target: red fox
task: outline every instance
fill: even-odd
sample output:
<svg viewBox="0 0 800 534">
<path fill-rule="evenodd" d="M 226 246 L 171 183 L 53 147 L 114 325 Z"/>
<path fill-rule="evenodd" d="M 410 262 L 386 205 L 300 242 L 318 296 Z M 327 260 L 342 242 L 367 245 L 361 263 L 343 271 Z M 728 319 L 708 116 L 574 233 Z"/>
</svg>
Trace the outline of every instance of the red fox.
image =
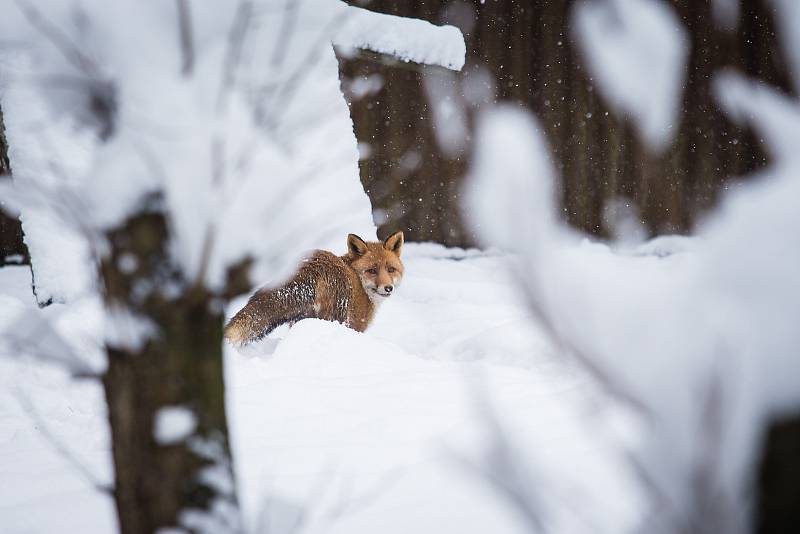
<svg viewBox="0 0 800 534">
<path fill-rule="evenodd" d="M 285 284 L 276 288 L 262 288 L 255 293 L 246 304 L 230 321 L 225 329 L 225 336 L 232 344 L 241 346 L 264 337 L 281 324 L 294 322 L 306 318 L 317 318 L 340 322 L 357 331 L 364 331 L 370 323 L 378 304 L 391 295 L 402 279 L 404 268 L 400 258 L 404 237 L 402 232 L 398 231 L 389 236 L 384 242 L 366 242 L 354 234 L 349 234 L 347 238 L 348 253 L 340 257 L 328 251 L 318 250 L 302 262 L 297 273 Z"/>
</svg>

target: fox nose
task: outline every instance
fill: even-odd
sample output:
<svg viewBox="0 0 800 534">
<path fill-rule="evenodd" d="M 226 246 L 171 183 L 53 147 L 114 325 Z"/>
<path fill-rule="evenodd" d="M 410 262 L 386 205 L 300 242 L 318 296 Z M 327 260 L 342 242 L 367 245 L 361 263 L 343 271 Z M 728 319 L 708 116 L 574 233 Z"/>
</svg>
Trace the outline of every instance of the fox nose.
<svg viewBox="0 0 800 534">
<path fill-rule="evenodd" d="M 389 285 L 385 285 L 387 286 L 384 286 L 384 291 L 387 293 L 391 293 L 393 290 L 393 286 Z"/>
</svg>

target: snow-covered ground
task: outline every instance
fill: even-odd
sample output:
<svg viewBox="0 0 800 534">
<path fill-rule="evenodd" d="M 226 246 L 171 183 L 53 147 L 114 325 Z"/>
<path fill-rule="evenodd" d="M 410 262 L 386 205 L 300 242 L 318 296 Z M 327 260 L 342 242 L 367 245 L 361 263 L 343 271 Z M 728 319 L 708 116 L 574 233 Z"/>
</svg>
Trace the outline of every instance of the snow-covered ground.
<svg viewBox="0 0 800 534">
<path fill-rule="evenodd" d="M 360 334 L 334 323 L 307 319 L 240 353 L 229 348 L 226 356 L 229 410 L 240 496 L 250 532 L 386 533 L 401 532 L 515 533 L 532 531 L 525 515 L 491 477 L 506 469 L 501 480 L 526 496 L 529 505 L 546 504 L 545 522 L 556 532 L 622 532 L 634 523 L 641 508 L 620 452 L 636 443 L 636 433 L 617 409 L 605 402 L 581 371 L 567 365 L 533 324 L 504 268 L 507 256 L 409 243 L 405 250 L 406 278 L 396 295 L 384 305 L 368 333 Z M 5 534 L 66 532 L 101 533 L 116 531 L 113 502 L 89 483 L 109 484 L 112 477 L 103 392 L 97 383 L 71 380 L 60 369 L 28 359 L 2 358 L 0 366 L 0 531 Z M 48 314 L 59 315 L 58 328 L 84 343 L 98 333 L 99 304 L 83 302 L 46 308 Z M 16 308 L 34 305 L 25 268 L 0 269 L 0 325 L 5 326 Z M 672 259 L 629 258 L 651 268 L 668 268 Z M 497 437 L 511 436 L 509 449 Z"/>
</svg>

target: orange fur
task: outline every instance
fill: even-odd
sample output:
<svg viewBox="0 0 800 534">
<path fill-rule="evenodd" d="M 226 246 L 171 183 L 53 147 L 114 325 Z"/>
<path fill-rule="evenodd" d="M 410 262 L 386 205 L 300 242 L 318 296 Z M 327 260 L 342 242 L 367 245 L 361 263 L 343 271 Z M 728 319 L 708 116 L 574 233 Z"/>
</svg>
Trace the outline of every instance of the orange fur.
<svg viewBox="0 0 800 534">
<path fill-rule="evenodd" d="M 400 259 L 403 243 L 403 232 L 395 232 L 383 242 L 366 242 L 354 234 L 349 234 L 347 239 L 348 253 L 342 256 L 319 250 L 301 264 L 296 274 L 284 284 L 276 288 L 262 288 L 253 295 L 245 306 L 231 320 L 226 327 L 225 336 L 232 344 L 241 345 L 260 339 L 279 325 L 311 317 L 340 322 L 358 331 L 364 331 L 372 320 L 377 304 L 389 297 L 403 277 L 403 265 Z"/>
</svg>

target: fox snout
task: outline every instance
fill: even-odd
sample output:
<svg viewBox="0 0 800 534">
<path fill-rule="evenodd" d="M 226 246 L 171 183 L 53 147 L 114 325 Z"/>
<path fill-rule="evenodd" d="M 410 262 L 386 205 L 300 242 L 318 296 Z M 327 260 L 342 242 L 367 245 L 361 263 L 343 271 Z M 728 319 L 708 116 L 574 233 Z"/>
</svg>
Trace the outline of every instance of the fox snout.
<svg viewBox="0 0 800 534">
<path fill-rule="evenodd" d="M 383 285 L 381 286 L 377 286 L 376 288 L 376 292 L 381 295 L 387 297 L 391 294 L 395 286 L 391 285 Z"/>
</svg>

